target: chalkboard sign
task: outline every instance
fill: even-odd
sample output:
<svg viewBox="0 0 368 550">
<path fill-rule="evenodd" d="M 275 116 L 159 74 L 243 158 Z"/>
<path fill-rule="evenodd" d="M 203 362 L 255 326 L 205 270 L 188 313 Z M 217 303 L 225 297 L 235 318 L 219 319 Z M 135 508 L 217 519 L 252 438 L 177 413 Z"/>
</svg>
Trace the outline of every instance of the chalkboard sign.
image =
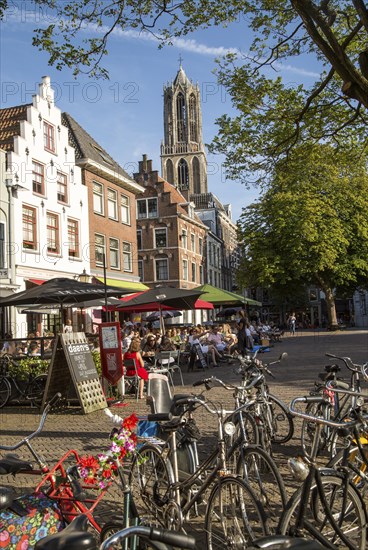
<svg viewBox="0 0 368 550">
<path fill-rule="evenodd" d="M 107 407 L 106 400 L 86 337 L 84 333 L 65 333 L 58 335 L 50 365 L 43 401 L 43 406 L 59 391 L 66 400 L 70 395 L 72 390 L 79 402 L 84 413 L 87 413 Z"/>
<path fill-rule="evenodd" d="M 192 345 L 195 348 L 196 354 L 201 364 L 201 367 L 204 368 L 208 368 L 207 360 L 206 359 L 202 351 L 200 344 L 196 343 Z"/>
</svg>

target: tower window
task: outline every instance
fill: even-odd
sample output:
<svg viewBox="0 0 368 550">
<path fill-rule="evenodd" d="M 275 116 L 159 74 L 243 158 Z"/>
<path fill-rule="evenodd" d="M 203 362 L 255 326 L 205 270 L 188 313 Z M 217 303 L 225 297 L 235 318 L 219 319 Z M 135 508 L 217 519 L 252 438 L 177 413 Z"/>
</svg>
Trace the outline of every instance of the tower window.
<svg viewBox="0 0 368 550">
<path fill-rule="evenodd" d="M 190 136 L 190 140 L 196 142 L 198 141 L 197 124 L 196 98 L 195 98 L 194 94 L 191 94 L 189 100 L 189 124 Z"/>
<path fill-rule="evenodd" d="M 174 175 L 173 164 L 171 160 L 169 158 L 166 163 L 166 173 L 167 181 L 172 184 L 174 184 Z"/>
<path fill-rule="evenodd" d="M 186 127 L 187 123 L 186 116 L 186 107 L 184 95 L 180 92 L 177 96 L 176 104 L 177 112 L 177 130 L 178 142 L 185 142 L 187 134 Z"/>
<path fill-rule="evenodd" d="M 178 185 L 180 190 L 184 190 L 189 189 L 189 175 L 188 166 L 187 162 L 183 159 L 180 159 L 179 163 L 178 164 Z"/>
<path fill-rule="evenodd" d="M 193 160 L 193 189 L 195 194 L 197 194 L 201 193 L 200 171 L 200 165 L 198 157 L 194 157 Z"/>
</svg>

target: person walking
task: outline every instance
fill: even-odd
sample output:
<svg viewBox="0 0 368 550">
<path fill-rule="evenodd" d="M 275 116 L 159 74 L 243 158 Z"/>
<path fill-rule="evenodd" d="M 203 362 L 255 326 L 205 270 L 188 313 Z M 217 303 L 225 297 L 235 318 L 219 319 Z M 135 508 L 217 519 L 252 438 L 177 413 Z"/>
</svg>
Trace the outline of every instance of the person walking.
<svg viewBox="0 0 368 550">
<path fill-rule="evenodd" d="M 289 330 L 291 335 L 295 335 L 296 325 L 296 317 L 294 312 L 289 316 L 288 320 Z"/>
</svg>

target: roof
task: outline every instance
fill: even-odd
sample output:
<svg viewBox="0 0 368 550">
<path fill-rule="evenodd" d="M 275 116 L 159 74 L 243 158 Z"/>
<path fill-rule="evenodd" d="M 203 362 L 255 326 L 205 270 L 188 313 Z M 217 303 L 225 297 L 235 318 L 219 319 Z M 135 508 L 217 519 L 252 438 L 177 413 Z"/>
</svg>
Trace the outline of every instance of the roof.
<svg viewBox="0 0 368 550">
<path fill-rule="evenodd" d="M 191 83 L 186 74 L 184 70 L 180 64 L 180 67 L 176 76 L 174 80 L 174 85 L 181 84 L 182 86 L 186 86 L 187 84 L 191 84 Z"/>
<path fill-rule="evenodd" d="M 224 207 L 220 200 L 212 193 L 203 193 L 199 194 L 190 194 L 190 200 L 195 204 L 197 209 L 206 209 L 215 207 L 222 211 L 226 212 Z"/>
<path fill-rule="evenodd" d="M 62 124 L 68 128 L 69 138 L 69 143 L 75 150 L 75 156 L 76 160 L 89 159 L 101 165 L 119 175 L 129 180 L 133 181 L 131 177 L 92 137 L 89 133 L 80 126 L 70 114 L 66 113 L 62 113 Z"/>
<path fill-rule="evenodd" d="M 262 306 L 261 302 L 256 301 L 226 290 L 220 289 L 209 284 L 205 284 L 201 286 L 196 288 L 196 290 L 202 290 L 204 294 L 201 298 L 216 305 L 236 305 L 247 304 L 257 306 Z"/>
<path fill-rule="evenodd" d="M 0 147 L 7 151 L 12 151 L 14 147 L 14 137 L 20 135 L 20 127 L 21 121 L 27 120 L 27 109 L 32 104 L 26 104 L 24 105 L 16 106 L 0 110 Z"/>
</svg>

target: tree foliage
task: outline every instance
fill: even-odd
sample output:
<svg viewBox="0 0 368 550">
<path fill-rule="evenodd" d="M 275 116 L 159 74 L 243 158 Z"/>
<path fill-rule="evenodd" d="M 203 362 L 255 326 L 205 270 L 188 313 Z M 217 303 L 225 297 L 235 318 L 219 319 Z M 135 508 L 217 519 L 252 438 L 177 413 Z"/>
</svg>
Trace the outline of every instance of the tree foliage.
<svg viewBox="0 0 368 550">
<path fill-rule="evenodd" d="M 363 279 L 367 280 L 368 270 L 368 222 L 366 213 L 368 208 L 368 176 L 365 162 L 355 157 L 353 152 L 342 155 L 329 145 L 305 145 L 292 150 L 287 167 L 282 163 L 275 168 L 271 184 L 258 201 L 244 209 L 239 224 L 239 236 L 243 245 L 244 255 L 239 273 L 244 286 L 260 286 L 281 289 L 314 285 L 323 290 L 330 308 L 330 322 L 334 323 L 334 290 L 340 287 L 356 288 Z"/>
<path fill-rule="evenodd" d="M 134 30 L 155 35 L 160 45 L 169 44 L 176 37 L 188 35 L 194 31 L 212 26 L 238 24 L 244 27 L 244 34 L 252 34 L 253 40 L 247 53 L 234 53 L 219 61 L 218 78 L 227 89 L 239 115 L 234 118 L 225 115 L 218 120 L 219 134 L 212 144 L 212 151 L 225 154 L 227 174 L 230 178 L 242 178 L 243 182 L 267 183 L 267 176 L 275 162 L 287 157 L 290 150 L 295 144 L 310 140 L 317 142 L 331 137 L 339 147 L 353 140 L 362 148 L 366 147 L 366 108 L 368 104 L 368 11 L 363 0 L 240 0 L 143 0 L 139 2 L 132 0 L 35 0 L 36 5 L 55 17 L 46 27 L 35 30 L 34 45 L 49 53 L 49 63 L 59 69 L 70 67 L 76 76 L 81 70 L 95 77 L 109 77 L 103 61 L 108 52 L 108 41 L 114 33 Z M 288 86 L 276 75 L 281 66 L 307 58 L 315 61 L 319 74 L 311 86 Z M 9 1 L 0 0 L 0 15 L 6 13 Z"/>
</svg>

